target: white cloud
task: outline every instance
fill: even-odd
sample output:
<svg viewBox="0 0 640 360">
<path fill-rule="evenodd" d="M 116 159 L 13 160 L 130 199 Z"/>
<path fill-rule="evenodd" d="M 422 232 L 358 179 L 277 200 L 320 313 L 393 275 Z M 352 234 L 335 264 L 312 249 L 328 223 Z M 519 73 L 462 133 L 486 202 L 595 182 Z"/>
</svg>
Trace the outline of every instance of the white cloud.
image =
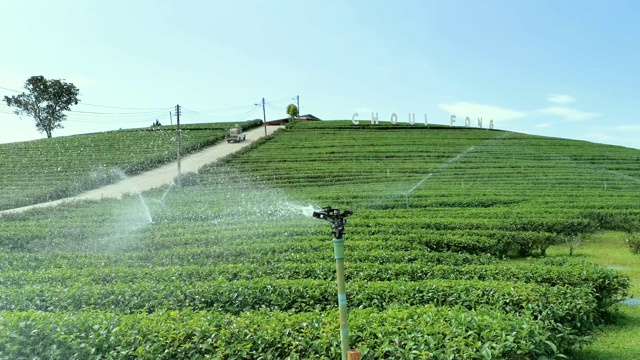
<svg viewBox="0 0 640 360">
<path fill-rule="evenodd" d="M 467 116 L 471 118 L 480 117 L 487 120 L 502 121 L 511 120 L 526 117 L 527 115 L 525 112 L 517 111 L 500 107 L 489 105 L 461 102 L 449 104 L 438 104 L 438 107 L 452 115 L 463 118 Z"/>
<path fill-rule="evenodd" d="M 583 112 L 572 108 L 557 106 L 553 106 L 538 110 L 538 112 L 544 115 L 547 115 L 560 117 L 570 121 L 581 121 L 586 120 L 600 116 L 602 114 L 596 113 Z"/>
<path fill-rule="evenodd" d="M 560 95 L 555 95 L 547 99 L 551 102 L 558 104 L 566 104 L 571 103 L 576 101 L 577 100 L 573 97 L 569 95 L 563 94 L 558 94 Z"/>
</svg>

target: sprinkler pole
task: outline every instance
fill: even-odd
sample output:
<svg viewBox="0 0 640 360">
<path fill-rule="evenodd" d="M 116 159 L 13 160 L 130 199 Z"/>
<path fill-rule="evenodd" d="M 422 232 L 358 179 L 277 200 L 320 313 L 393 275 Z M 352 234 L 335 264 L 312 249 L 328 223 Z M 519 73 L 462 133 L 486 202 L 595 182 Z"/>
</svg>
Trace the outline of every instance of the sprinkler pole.
<svg viewBox="0 0 640 360">
<path fill-rule="evenodd" d="M 339 239 L 333 238 L 334 251 L 334 255 L 336 262 L 336 269 L 338 289 L 338 300 L 340 319 L 340 331 L 342 359 L 347 360 L 346 356 L 349 349 L 348 324 L 347 303 L 345 282 L 344 269 L 344 239 Z"/>
<path fill-rule="evenodd" d="M 346 217 L 352 215 L 351 211 L 345 211 L 341 214 L 339 209 L 334 209 L 330 207 L 326 207 L 321 211 L 312 213 L 314 217 L 332 222 L 333 241 L 334 249 L 334 256 L 336 263 L 336 270 L 338 289 L 338 300 L 340 319 L 340 332 L 342 360 L 348 360 L 349 344 L 349 337 L 347 305 L 346 291 L 344 269 L 344 241 L 343 236 L 345 231 L 344 227 L 346 223 Z"/>
</svg>

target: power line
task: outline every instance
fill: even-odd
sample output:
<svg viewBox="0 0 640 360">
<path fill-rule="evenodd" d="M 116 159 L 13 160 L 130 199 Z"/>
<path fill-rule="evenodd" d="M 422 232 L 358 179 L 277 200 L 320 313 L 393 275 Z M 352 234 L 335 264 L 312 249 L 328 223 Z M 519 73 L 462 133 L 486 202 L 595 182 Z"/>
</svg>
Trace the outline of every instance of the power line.
<svg viewBox="0 0 640 360">
<path fill-rule="evenodd" d="M 215 115 L 208 115 L 192 110 L 182 107 L 182 109 L 185 115 L 188 114 L 192 116 L 209 120 L 235 119 L 244 117 L 256 111 L 257 107 L 251 105 L 251 109 L 243 113 L 225 116 Z"/>
<path fill-rule="evenodd" d="M 16 90 L 3 87 L 0 87 L 0 89 L 1 89 L 14 92 L 18 93 L 21 91 Z"/>
<path fill-rule="evenodd" d="M 96 107 L 105 108 L 115 109 L 128 110 L 163 110 L 165 111 L 169 109 L 174 109 L 171 107 L 166 107 L 146 108 L 124 107 L 113 106 L 105 105 L 94 104 L 90 103 L 80 102 L 77 105 Z M 18 93 L 22 92 L 20 91 L 0 86 L 0 90 L 1 89 Z"/>
<path fill-rule="evenodd" d="M 252 105 L 245 105 L 230 107 L 224 108 L 220 108 L 204 110 L 198 110 L 198 112 L 203 113 L 208 112 L 212 112 L 227 111 L 239 109 L 252 108 L 256 105 L 254 104 Z"/>
<path fill-rule="evenodd" d="M 266 102 L 266 105 L 272 109 L 279 111 L 283 111 L 286 112 L 286 106 L 277 106 L 269 102 Z"/>
<path fill-rule="evenodd" d="M 131 110 L 162 110 L 164 111 L 173 109 L 171 108 L 173 107 L 168 107 L 148 108 L 138 108 L 122 107 L 110 106 L 93 104 L 81 102 L 79 102 L 78 105 L 91 106 L 91 107 L 108 108 L 112 109 Z"/>
<path fill-rule="evenodd" d="M 157 117 L 153 117 L 151 118 L 147 118 L 144 120 L 136 120 L 116 121 L 118 120 L 111 121 L 107 120 L 105 121 L 103 120 L 99 122 L 96 122 L 95 119 L 91 120 L 92 119 L 76 119 L 72 118 L 70 119 L 66 119 L 66 121 L 73 122 L 82 123 L 103 124 L 119 124 L 140 123 L 146 123 L 150 121 L 152 122 L 157 119 Z"/>
<path fill-rule="evenodd" d="M 139 123 L 146 122 L 150 119 L 165 118 L 166 112 L 174 107 L 141 108 L 104 105 L 83 102 L 79 102 L 77 106 L 84 106 L 120 110 L 141 110 L 134 112 L 112 112 L 94 111 L 72 110 L 69 113 L 70 117 L 66 121 L 77 122 L 117 123 Z M 239 119 L 248 116 L 257 110 L 254 104 L 241 106 L 195 111 L 181 107 L 183 111 L 191 117 L 199 118 L 210 121 L 215 120 L 223 121 L 233 119 Z M 219 115 L 220 112 L 236 110 L 247 109 L 247 111 L 241 113 L 230 115 Z M 107 120 L 110 118 L 139 118 L 143 117 L 148 120 L 130 120 L 126 119 L 118 120 Z M 5 114 L 16 114 L 6 109 L 0 109 L 0 113 Z M 0 87 L 0 89 L 20 93 L 20 91 L 4 87 Z M 282 108 L 268 102 L 269 107 L 279 110 Z M 275 102 L 285 101 L 287 98 L 275 100 Z M 206 114 L 206 112 L 218 112 L 218 114 Z"/>
<path fill-rule="evenodd" d="M 125 112 L 121 113 L 113 112 L 115 113 L 97 112 L 80 111 L 76 110 L 76 111 L 71 110 L 71 112 L 76 113 L 84 114 L 99 115 L 107 115 L 111 116 L 112 115 L 116 116 L 129 115 L 143 115 L 161 113 L 165 113 L 166 108 L 161 110 L 157 110 L 144 112 Z"/>
</svg>

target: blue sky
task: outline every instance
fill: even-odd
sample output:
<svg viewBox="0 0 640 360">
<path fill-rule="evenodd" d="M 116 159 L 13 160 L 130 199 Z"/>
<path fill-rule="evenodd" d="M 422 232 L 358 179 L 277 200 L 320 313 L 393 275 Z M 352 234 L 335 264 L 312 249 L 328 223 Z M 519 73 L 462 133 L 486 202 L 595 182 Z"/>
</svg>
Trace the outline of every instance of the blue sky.
<svg viewBox="0 0 640 360">
<path fill-rule="evenodd" d="M 640 148 L 640 65 L 640 1 L 547 1 L 541 0 L 425 1 L 313 1 L 190 1 L 104 0 L 18 1 L 0 0 L 0 29 L 3 36 L 0 64 L 0 95 L 13 95 L 32 74 L 70 81 L 80 88 L 82 102 L 69 113 L 63 130 L 54 131 L 54 136 L 147 126 L 157 119 L 164 125 L 170 123 L 169 113 L 177 103 L 184 107 L 182 122 L 233 121 L 263 117 L 261 107 L 253 105 L 265 97 L 267 119 L 285 118 L 285 107 L 299 94 L 302 113 L 311 113 L 323 119 L 350 119 L 355 111 L 366 121 L 376 111 L 381 121 L 389 121 L 392 112 L 398 114 L 399 121 L 405 122 L 409 113 L 415 113 L 418 122 L 427 114 L 430 123 L 448 124 L 452 113 L 460 126 L 467 115 L 475 125 L 477 117 L 482 117 L 485 128 L 491 118 L 499 129 Z M 3 102 L 0 106 L 0 143 L 46 137 L 36 131 L 32 119 L 16 117 Z"/>
</svg>

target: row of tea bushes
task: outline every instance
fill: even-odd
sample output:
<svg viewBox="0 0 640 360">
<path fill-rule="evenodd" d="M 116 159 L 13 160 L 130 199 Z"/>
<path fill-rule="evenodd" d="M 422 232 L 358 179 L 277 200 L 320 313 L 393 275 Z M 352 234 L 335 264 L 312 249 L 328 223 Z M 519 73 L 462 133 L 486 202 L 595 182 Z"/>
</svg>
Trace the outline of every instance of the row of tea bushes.
<svg viewBox="0 0 640 360">
<path fill-rule="evenodd" d="M 59 314 L 35 311 L 19 312 L 0 312 L 0 359 L 33 358 L 55 360 L 82 359 L 213 359 L 226 360 L 333 359 L 340 355 L 339 320 L 337 311 L 316 311 L 296 314 L 278 311 L 261 311 L 232 315 L 211 311 L 198 311 L 185 309 L 178 311 L 161 311 L 150 314 L 140 313 L 126 315 L 93 310 Z M 457 307 L 441 307 L 425 306 L 391 308 L 386 310 L 356 309 L 350 312 L 350 338 L 352 347 L 361 349 L 364 359 L 381 359 L 404 358 L 438 360 L 471 359 L 536 359 L 542 356 L 552 357 L 569 349 L 553 342 L 560 337 L 549 334 L 546 324 L 525 313 L 518 317 L 485 307 L 472 311 Z"/>
<path fill-rule="evenodd" d="M 279 280 L 264 278 L 248 280 L 199 282 L 189 286 L 177 281 L 157 282 L 138 281 L 134 284 L 122 283 L 93 285 L 86 283 L 65 286 L 41 285 L 10 287 L 0 295 L 0 310 L 25 311 L 31 309 L 56 312 L 67 312 L 90 308 L 122 313 L 129 313 L 139 311 L 153 312 L 165 309 L 182 309 L 213 310 L 234 314 L 259 309 L 295 312 L 306 312 L 318 309 L 329 310 L 335 308 L 335 282 L 319 280 Z M 577 343 L 575 336 L 587 336 L 600 321 L 597 312 L 597 304 L 590 289 L 507 282 L 468 280 L 430 280 L 415 282 L 396 281 L 388 282 L 350 282 L 347 293 L 351 308 L 372 308 L 381 310 L 394 305 L 413 306 L 432 304 L 440 306 L 457 305 L 472 309 L 482 306 L 490 306 L 512 314 L 530 313 L 540 320 L 548 323 L 552 333 L 556 333 L 558 327 L 563 333 L 569 343 Z"/>
</svg>

